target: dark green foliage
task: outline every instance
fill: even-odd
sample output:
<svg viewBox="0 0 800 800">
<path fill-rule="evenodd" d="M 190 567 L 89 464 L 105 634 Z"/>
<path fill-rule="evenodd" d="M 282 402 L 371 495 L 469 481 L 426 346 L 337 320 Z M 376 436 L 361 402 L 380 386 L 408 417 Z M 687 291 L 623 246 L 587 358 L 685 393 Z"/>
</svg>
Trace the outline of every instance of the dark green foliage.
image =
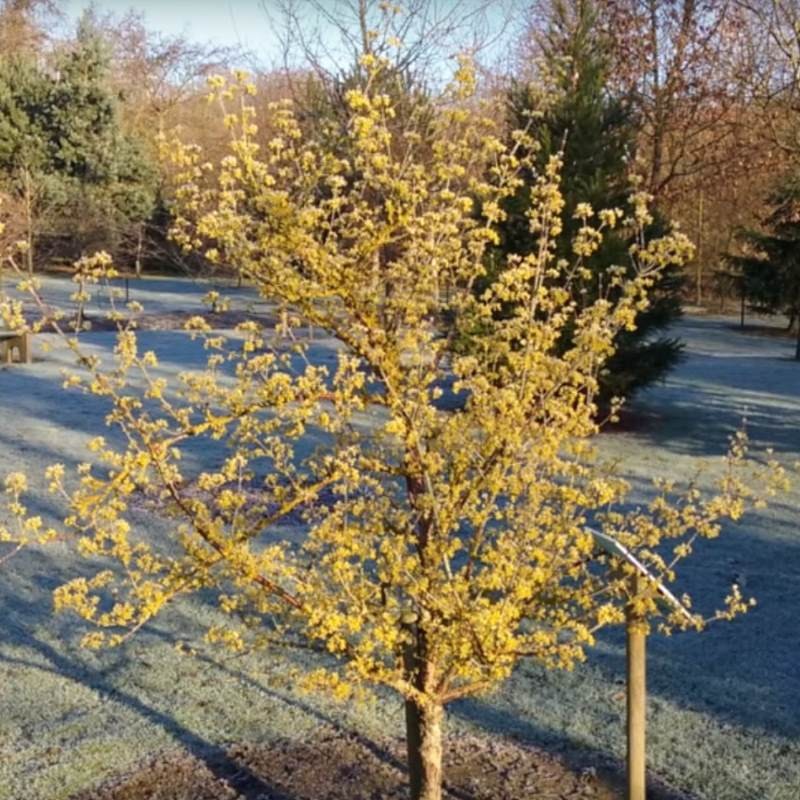
<svg viewBox="0 0 800 800">
<path fill-rule="evenodd" d="M 357 62 L 334 76 L 324 76 L 312 75 L 308 77 L 297 100 L 299 118 L 307 136 L 318 142 L 321 148 L 346 158 L 348 154 L 348 129 L 352 116 L 347 100 L 348 91 L 355 89 L 365 89 L 369 83 L 370 92 L 379 92 L 390 97 L 395 116 L 391 126 L 399 146 L 406 146 L 402 136 L 404 132 L 412 131 L 419 136 L 419 147 L 426 147 L 426 133 L 433 121 L 434 109 L 431 97 L 425 86 L 410 71 L 391 65 L 385 65 L 375 74 L 371 74 Z"/>
<path fill-rule="evenodd" d="M 542 171 L 551 157 L 561 154 L 563 159 L 561 185 L 565 203 L 565 226 L 556 243 L 557 257 L 573 261 L 572 242 L 581 223 L 573 217 L 578 203 L 589 203 L 595 211 L 627 207 L 630 193 L 630 166 L 634 156 L 637 128 L 632 109 L 625 97 L 615 95 L 609 87 L 609 45 L 593 3 L 582 0 L 555 3 L 552 21 L 541 45 L 553 86 L 547 98 L 543 100 L 540 86 L 514 82 L 508 93 L 509 126 L 514 129 L 527 127 L 540 148 L 534 158 L 534 171 L 506 205 L 507 218 L 501 225 L 501 252 L 528 254 L 536 245 L 537 239 L 530 231 L 524 212 L 536 173 Z M 680 316 L 681 276 L 675 270 L 663 276 L 653 290 L 651 308 L 637 317 L 637 331 L 620 335 L 616 342 L 617 350 L 601 379 L 601 406 L 615 396 L 630 397 L 635 391 L 663 377 L 679 361 L 682 345 L 676 339 L 663 335 L 663 331 Z M 628 250 L 631 243 L 623 229 L 608 233 L 598 251 L 586 261 L 592 278 L 573 287 L 578 303 L 591 303 L 606 288 L 608 267 L 630 265 Z M 665 232 L 663 221 L 654 223 L 652 235 Z M 490 264 L 488 280 L 492 280 L 494 268 Z"/>
<path fill-rule="evenodd" d="M 25 166 L 31 169 L 39 169 L 49 161 L 50 155 L 44 122 L 45 116 L 49 113 L 51 82 L 30 62 L 21 58 L 0 61 L 0 164 L 5 170 L 17 169 Z"/>
<path fill-rule="evenodd" d="M 122 132 L 117 99 L 108 87 L 109 60 L 101 38 L 87 25 L 81 25 L 75 42 L 55 56 L 49 67 L 20 55 L 0 62 L 0 178 L 13 196 L 19 197 L 28 221 L 28 239 L 32 247 L 34 237 L 69 238 L 72 245 L 68 257 L 90 248 L 118 249 L 128 229 L 146 219 L 152 213 L 157 174 L 137 143 Z"/>
<path fill-rule="evenodd" d="M 795 357 L 800 361 L 800 289 L 800 180 L 794 175 L 780 184 L 769 199 L 774 209 L 764 221 L 762 230 L 747 230 L 740 233 L 738 237 L 744 253 L 739 255 L 729 255 L 726 260 L 740 275 L 744 295 L 750 307 L 759 312 L 770 314 L 785 314 L 793 325 L 797 325 L 798 335 Z"/>
</svg>

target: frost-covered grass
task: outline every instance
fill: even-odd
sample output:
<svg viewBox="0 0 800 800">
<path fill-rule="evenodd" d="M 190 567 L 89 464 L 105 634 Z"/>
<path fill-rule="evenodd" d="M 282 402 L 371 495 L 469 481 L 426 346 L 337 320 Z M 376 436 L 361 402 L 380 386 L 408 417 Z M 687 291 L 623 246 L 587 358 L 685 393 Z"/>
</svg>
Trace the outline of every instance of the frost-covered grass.
<svg viewBox="0 0 800 800">
<path fill-rule="evenodd" d="M 141 279 L 130 278 L 128 282 L 129 300 L 141 303 L 147 313 L 153 314 L 179 310 L 199 313 L 208 307 L 203 301 L 204 296 L 211 291 L 217 291 L 228 300 L 233 308 L 243 308 L 261 304 L 261 300 L 251 288 L 234 286 L 227 279 L 189 280 L 167 277 L 146 277 Z M 66 278 L 45 275 L 39 278 L 40 288 L 39 293 L 44 301 L 53 307 L 68 309 L 74 305 L 70 298 L 77 288 L 76 284 Z M 108 310 L 111 298 L 104 288 L 89 288 L 93 296 L 87 307 L 90 313 Z M 6 271 L 2 286 L 3 290 L 11 296 L 25 299 L 29 295 L 18 292 L 16 286 L 18 282 L 14 276 Z M 126 282 L 124 278 L 116 278 L 110 284 L 117 290 L 113 302 L 124 307 Z"/>
<path fill-rule="evenodd" d="M 348 711 L 293 692 L 287 676 L 296 656 L 277 652 L 235 657 L 212 651 L 181 654 L 215 613 L 200 597 L 170 610 L 151 628 L 121 650 L 91 654 L 76 647 L 81 628 L 69 618 L 52 616 L 48 591 L 83 567 L 61 545 L 24 553 L 0 574 L 0 799 L 58 800 L 131 766 L 156 751 L 182 747 L 202 756 L 216 756 L 227 742 L 307 737 L 328 717 L 371 736 L 401 733 L 400 705 L 390 697 Z M 736 578 L 760 603 L 747 617 L 703 633 L 652 639 L 650 647 L 650 764 L 667 781 L 709 800 L 794 800 L 800 796 L 800 641 L 800 542 L 796 520 L 800 492 L 796 489 L 768 510 L 746 518 L 688 563 L 680 588 L 692 591 L 698 606 L 710 609 Z M 771 447 L 789 463 L 800 452 L 800 365 L 791 361 L 792 341 L 740 333 L 727 318 L 688 318 L 678 328 L 688 347 L 688 358 L 664 384 L 650 390 L 635 402 L 639 424 L 630 432 L 605 434 L 599 443 L 603 455 L 616 459 L 642 498 L 653 476 L 689 479 L 704 464 L 710 473 L 743 416 L 755 450 Z M 620 756 L 624 746 L 623 649 L 619 634 L 606 635 L 585 666 L 570 674 L 546 673 L 533 666 L 523 666 L 499 695 L 452 706 L 451 724 L 514 736 L 568 751 Z M 55 350 L 30 365 L 0 369 L 0 474 L 22 468 L 34 478 L 50 462 L 75 463 L 85 458 L 85 440 L 103 431 L 103 401 L 61 391 L 60 369 L 69 362 Z M 132 290 L 153 311 L 195 308 L 209 287 L 174 281 L 147 281 Z M 166 373 L 200 365 L 202 352 L 178 331 L 143 332 L 142 347 L 158 350 Z M 108 353 L 114 335 L 96 332 L 86 339 L 99 354 Z M 335 343 L 320 337 L 315 344 L 315 358 L 332 358 Z M 69 294 L 61 283 L 50 279 L 44 289 L 55 302 Z M 37 492 L 37 510 L 50 516 L 59 513 L 44 492 Z M 140 523 L 157 536 L 159 522 L 142 516 Z M 247 305 L 253 299 L 244 291 L 237 301 Z"/>
</svg>

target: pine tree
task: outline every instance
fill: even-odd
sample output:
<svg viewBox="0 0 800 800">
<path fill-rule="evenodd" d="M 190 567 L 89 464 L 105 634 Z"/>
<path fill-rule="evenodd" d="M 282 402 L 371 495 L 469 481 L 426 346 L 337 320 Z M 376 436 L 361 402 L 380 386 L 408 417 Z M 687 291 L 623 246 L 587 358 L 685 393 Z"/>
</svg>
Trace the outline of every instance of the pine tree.
<svg viewBox="0 0 800 800">
<path fill-rule="evenodd" d="M 0 61 L 0 178 L 23 209 L 29 269 L 33 270 L 36 240 L 45 232 L 69 239 L 79 252 L 98 245 L 114 250 L 128 227 L 148 217 L 152 213 L 156 174 L 136 142 L 122 131 L 117 99 L 108 87 L 109 59 L 99 35 L 86 23 L 81 23 L 75 42 L 56 56 L 51 70 L 21 55 Z"/>
<path fill-rule="evenodd" d="M 53 86 L 53 128 L 60 131 L 53 157 L 55 168 L 70 177 L 69 217 L 85 220 L 80 230 L 70 229 L 82 254 L 100 246 L 116 252 L 154 211 L 157 172 L 146 157 L 142 145 L 122 130 L 119 101 L 110 88 L 110 56 L 107 45 L 87 17 L 79 25 L 75 44 L 64 52 L 57 61 L 57 77 Z"/>
<path fill-rule="evenodd" d="M 550 26 L 541 43 L 544 69 L 549 75 L 550 92 L 542 92 L 541 83 L 514 82 L 508 93 L 509 128 L 516 129 L 527 126 L 540 148 L 535 158 L 535 168 L 505 207 L 507 218 L 501 226 L 500 253 L 527 253 L 537 246 L 538 234 L 532 233 L 525 213 L 535 181 L 553 156 L 561 155 L 564 165 L 560 182 L 565 204 L 563 229 L 557 240 L 558 257 L 573 260 L 572 243 L 584 222 L 577 213 L 579 203 L 588 204 L 593 210 L 625 208 L 631 193 L 631 163 L 635 155 L 636 123 L 629 104 L 609 88 L 610 44 L 603 32 L 596 6 L 591 0 L 555 0 Z M 601 379 L 601 407 L 614 396 L 629 397 L 637 390 L 664 376 L 680 358 L 682 344 L 662 332 L 681 314 L 679 295 L 682 281 L 676 270 L 668 270 L 661 276 L 653 292 L 649 308 L 638 315 L 636 331 L 620 333 L 615 342 L 616 350 Z M 585 262 L 592 276 L 571 286 L 580 307 L 592 302 L 608 288 L 610 266 L 624 266 L 630 272 L 630 233 L 620 228 L 608 235 L 599 249 Z M 657 215 L 649 235 L 660 235 L 669 228 Z M 496 270 L 489 269 L 489 282 L 496 277 Z"/>
<path fill-rule="evenodd" d="M 35 247 L 45 210 L 63 196 L 63 187 L 52 169 L 51 140 L 45 121 L 50 104 L 51 81 L 27 57 L 20 56 L 0 60 L 0 172 L 2 176 L 2 188 L 12 198 L 18 211 L 19 223 L 14 233 L 26 244 L 26 261 L 29 271 L 33 270 Z"/>
<path fill-rule="evenodd" d="M 800 179 L 794 176 L 779 185 L 769 199 L 774 209 L 764 221 L 762 230 L 745 230 L 738 237 L 745 251 L 743 255 L 731 255 L 726 259 L 742 276 L 744 296 L 751 306 L 762 313 L 773 314 L 784 313 L 790 319 L 790 328 L 795 327 L 797 331 L 795 358 L 800 361 L 800 250 Z"/>
</svg>

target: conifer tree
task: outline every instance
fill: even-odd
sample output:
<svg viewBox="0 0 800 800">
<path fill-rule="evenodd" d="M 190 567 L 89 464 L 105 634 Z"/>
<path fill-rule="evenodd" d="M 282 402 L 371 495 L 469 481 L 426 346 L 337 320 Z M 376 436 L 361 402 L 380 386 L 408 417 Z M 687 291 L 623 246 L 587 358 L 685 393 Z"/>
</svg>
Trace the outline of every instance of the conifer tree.
<svg viewBox="0 0 800 800">
<path fill-rule="evenodd" d="M 793 176 L 778 187 L 770 198 L 773 210 L 765 220 L 761 230 L 747 230 L 740 233 L 739 240 L 744 247 L 745 254 L 728 256 L 728 261 L 739 270 L 742 276 L 744 296 L 752 307 L 765 314 L 785 314 L 797 331 L 795 358 L 800 361 L 800 255 L 800 180 Z"/>
<path fill-rule="evenodd" d="M 0 60 L 0 169 L 3 179 L 3 189 L 13 198 L 20 219 L 19 230 L 15 232 L 25 244 L 26 263 L 29 271 L 33 270 L 35 245 L 45 208 L 61 195 L 58 178 L 52 168 L 51 139 L 46 129 L 45 116 L 49 106 L 51 83 L 41 71 L 37 70 L 32 61 L 23 57 Z"/>
<path fill-rule="evenodd" d="M 156 174 L 136 142 L 122 132 L 117 99 L 108 87 L 109 59 L 101 38 L 86 21 L 79 26 L 76 40 L 55 56 L 52 70 L 23 54 L 0 61 L 0 180 L 23 209 L 28 268 L 34 269 L 36 240 L 41 233 L 67 233 L 81 251 L 99 243 L 113 250 L 129 224 L 146 218 L 152 212 Z"/>
<path fill-rule="evenodd" d="M 564 165 L 560 184 L 565 203 L 564 225 L 557 242 L 557 256 L 568 261 L 573 259 L 572 244 L 586 220 L 585 210 L 624 208 L 631 193 L 631 164 L 635 155 L 636 123 L 626 98 L 615 94 L 610 86 L 610 43 L 603 31 L 596 5 L 592 0 L 554 0 L 551 21 L 541 43 L 544 71 L 548 73 L 549 92 L 542 92 L 541 83 L 514 82 L 508 93 L 509 126 L 513 129 L 528 128 L 539 147 L 527 179 L 505 206 L 507 218 L 501 225 L 501 253 L 529 253 L 539 240 L 537 234 L 531 231 L 525 213 L 535 181 L 555 154 L 562 154 Z M 608 362 L 600 386 L 605 405 L 614 396 L 627 397 L 640 388 L 662 377 L 679 360 L 682 344 L 662 331 L 681 314 L 679 296 L 681 280 L 676 268 L 663 272 L 651 295 L 651 306 L 637 316 L 636 331 L 621 332 L 615 342 L 616 352 Z M 609 267 L 620 266 L 632 271 L 630 255 L 631 232 L 618 228 L 586 262 L 587 274 L 570 285 L 581 305 L 600 297 L 609 279 Z M 649 234 L 660 235 L 668 228 L 657 216 Z"/>
</svg>

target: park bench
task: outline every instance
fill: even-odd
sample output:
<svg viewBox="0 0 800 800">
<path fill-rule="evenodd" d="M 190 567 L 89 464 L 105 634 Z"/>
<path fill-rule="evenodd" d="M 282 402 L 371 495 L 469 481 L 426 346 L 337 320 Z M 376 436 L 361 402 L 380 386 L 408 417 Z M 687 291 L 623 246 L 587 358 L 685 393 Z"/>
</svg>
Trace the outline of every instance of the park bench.
<svg viewBox="0 0 800 800">
<path fill-rule="evenodd" d="M 29 332 L 0 331 L 0 363 L 12 364 L 14 351 L 16 350 L 18 355 L 18 361 L 22 363 L 31 363 L 32 359 L 31 336 Z"/>
</svg>

